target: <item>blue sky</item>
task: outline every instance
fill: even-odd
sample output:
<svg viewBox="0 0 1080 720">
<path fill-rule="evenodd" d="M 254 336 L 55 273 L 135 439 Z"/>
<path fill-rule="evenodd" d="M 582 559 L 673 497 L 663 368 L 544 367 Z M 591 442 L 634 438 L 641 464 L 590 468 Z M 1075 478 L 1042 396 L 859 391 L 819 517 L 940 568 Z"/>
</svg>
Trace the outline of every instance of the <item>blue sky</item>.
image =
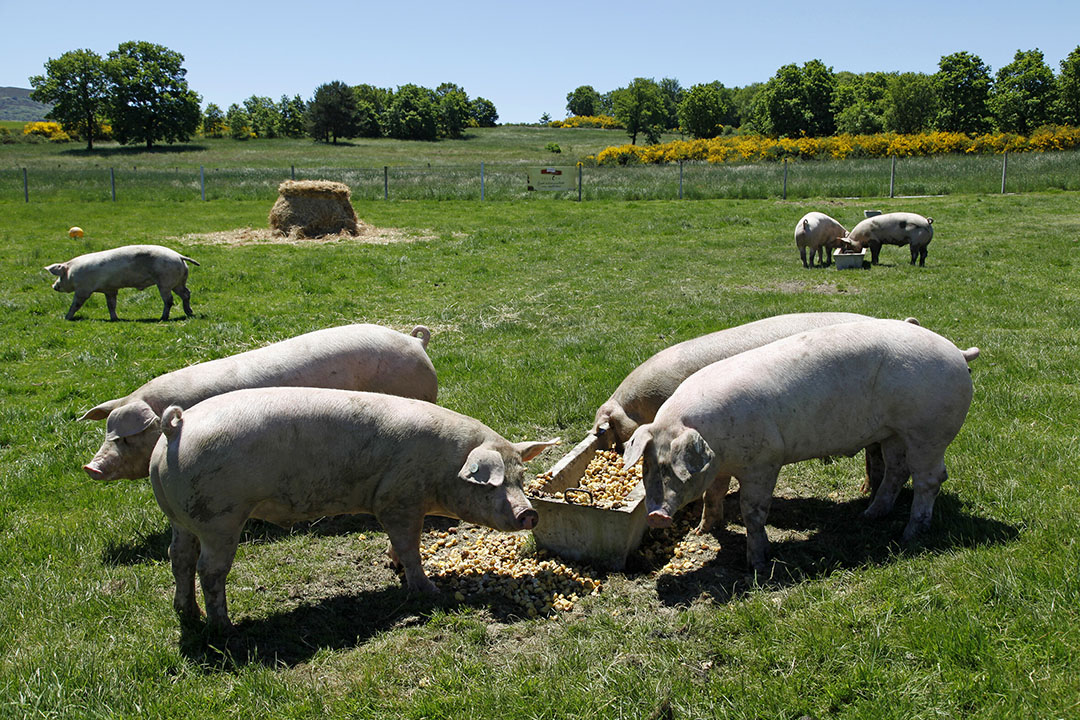
<svg viewBox="0 0 1080 720">
<path fill-rule="evenodd" d="M 43 6 L 24 0 L 0 0 L 0 86 L 30 87 L 28 76 L 42 73 L 45 60 L 84 46 L 103 55 L 127 40 L 148 40 L 184 54 L 190 88 L 223 109 L 252 95 L 311 97 L 316 86 L 333 80 L 391 88 L 411 82 L 433 88 L 446 80 L 463 86 L 470 97 L 483 96 L 496 103 L 501 122 L 536 122 L 545 111 L 555 118 L 565 117 L 565 95 L 581 84 L 593 85 L 600 93 L 625 85 L 636 76 L 677 78 L 683 87 L 718 80 L 731 87 L 768 80 L 781 65 L 819 59 L 836 71 L 935 71 L 941 56 L 963 50 L 977 55 L 995 72 L 1020 50 L 1041 49 L 1053 71 L 1080 42 L 1080 0 L 851 2 L 791 2 L 787 0 L 723 2 L 637 0 L 526 2 L 412 2 L 408 0 L 244 3 L 239 1 L 167 3 L 127 0 L 90 4 L 55 0 Z"/>
</svg>

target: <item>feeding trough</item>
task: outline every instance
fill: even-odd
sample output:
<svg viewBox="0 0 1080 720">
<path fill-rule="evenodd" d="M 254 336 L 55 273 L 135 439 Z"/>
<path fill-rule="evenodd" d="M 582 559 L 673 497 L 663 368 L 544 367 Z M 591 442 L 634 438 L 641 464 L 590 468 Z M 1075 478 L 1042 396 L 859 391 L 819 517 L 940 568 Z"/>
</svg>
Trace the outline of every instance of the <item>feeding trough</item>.
<svg viewBox="0 0 1080 720">
<path fill-rule="evenodd" d="M 599 507 L 591 493 L 578 487 L 589 466 L 599 451 L 612 449 L 614 433 L 608 432 L 598 435 L 591 433 L 545 473 L 544 494 L 539 496 L 530 494 L 530 502 L 539 515 L 539 521 L 532 531 L 538 547 L 568 560 L 588 563 L 599 569 L 622 570 L 628 556 L 640 544 L 647 524 L 644 499 L 644 484 L 639 481 L 616 507 Z M 557 492 L 562 498 L 553 497 Z"/>
<path fill-rule="evenodd" d="M 857 252 L 837 252 L 833 254 L 833 259 L 837 270 L 850 269 L 862 269 L 866 251 L 865 247 Z"/>
</svg>

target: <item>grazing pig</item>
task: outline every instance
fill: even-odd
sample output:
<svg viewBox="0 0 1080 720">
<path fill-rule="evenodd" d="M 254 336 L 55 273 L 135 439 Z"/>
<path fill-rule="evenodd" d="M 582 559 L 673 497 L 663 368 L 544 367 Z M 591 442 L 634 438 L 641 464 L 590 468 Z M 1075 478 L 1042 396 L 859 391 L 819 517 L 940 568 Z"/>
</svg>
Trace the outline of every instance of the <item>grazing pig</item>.
<svg viewBox="0 0 1080 720">
<path fill-rule="evenodd" d="M 199 264 L 194 260 L 165 247 L 153 245 L 133 245 L 82 255 L 63 263 L 52 264 L 44 269 L 58 277 L 52 287 L 59 292 L 74 292 L 74 299 L 64 319 L 73 320 L 75 314 L 94 292 L 104 293 L 112 322 L 117 320 L 116 307 L 118 289 L 132 287 L 140 290 L 156 284 L 164 305 L 161 321 L 168 320 L 173 303 L 173 292 L 181 298 L 185 314 L 190 317 L 193 313 L 190 304 L 190 292 L 186 286 L 188 271 L 186 263 Z"/>
<path fill-rule="evenodd" d="M 870 217 L 858 223 L 849 234 L 848 240 L 857 252 L 869 247 L 872 258 L 872 264 L 878 264 L 880 251 L 883 244 L 887 244 L 899 246 L 910 245 L 910 264 L 914 265 L 917 258 L 920 266 L 924 266 L 928 251 L 927 247 L 933 236 L 932 218 L 927 218 L 913 213 L 895 212 Z"/>
<path fill-rule="evenodd" d="M 100 404 L 85 413 L 79 420 L 107 420 L 105 442 L 84 469 L 95 480 L 134 479 L 148 476 L 150 456 L 159 436 L 159 417 L 170 404 L 188 408 L 212 396 L 238 389 L 275 386 L 301 386 L 373 391 L 435 402 L 438 378 L 426 351 L 431 332 L 419 325 L 408 335 L 374 324 L 356 324 L 315 331 L 243 353 L 186 367 L 157 377 L 126 396 Z"/>
<path fill-rule="evenodd" d="M 832 263 L 832 251 L 841 247 L 841 240 L 848 235 L 847 230 L 838 222 L 826 214 L 818 212 L 810 212 L 803 216 L 796 226 L 794 233 L 796 245 L 799 250 L 804 267 L 814 267 L 814 256 L 817 252 L 819 264 L 824 267 Z M 809 265 L 807 261 L 807 249 L 809 250 Z"/>
<path fill-rule="evenodd" d="M 194 579 L 197 570 L 201 581 L 209 624 L 216 629 L 230 628 L 224 587 L 246 519 L 253 517 L 284 525 L 328 515 L 372 512 L 388 534 L 392 548 L 404 566 L 406 581 L 411 590 L 438 591 L 423 571 L 419 548 L 424 515 L 431 514 L 453 517 L 506 531 L 531 530 L 539 519 L 522 490 L 524 463 L 557 441 L 511 443 L 479 421 L 424 401 L 371 393 L 324 389 L 276 387 L 236 391 L 211 398 L 187 410 L 171 405 L 162 417 L 162 434 L 152 455 L 150 475 L 156 499 L 172 525 L 171 562 L 176 585 L 174 608 L 185 619 L 199 618 Z"/>
<path fill-rule="evenodd" d="M 807 459 L 852 454 L 873 443 L 880 443 L 885 460 L 885 476 L 864 516 L 875 519 L 889 513 L 910 471 L 915 494 L 904 540 L 928 528 L 936 495 L 946 476 L 944 452 L 962 426 L 973 395 L 968 363 L 979 355 L 976 347 L 963 352 L 941 336 L 913 324 L 892 320 L 867 320 L 811 330 L 712 364 L 689 377 L 659 410 L 653 423 L 640 426 L 625 446 L 624 461 L 628 466 L 643 456 L 648 524 L 654 527 L 668 526 L 676 510 L 699 496 L 717 478 L 739 478 L 739 501 L 746 530 L 748 563 L 757 570 L 765 570 L 768 544 L 764 526 L 780 466 Z"/>
<path fill-rule="evenodd" d="M 630 438 L 639 425 L 652 421 L 661 405 L 670 397 L 684 380 L 703 367 L 745 351 L 809 329 L 830 325 L 872 319 L 864 315 L 840 312 L 820 312 L 779 315 L 719 331 L 673 345 L 655 354 L 632 371 L 596 413 L 592 432 L 613 431 L 619 446 Z M 723 520 L 723 501 L 728 489 L 728 479 L 724 479 L 706 493 L 699 531 L 705 533 Z"/>
</svg>

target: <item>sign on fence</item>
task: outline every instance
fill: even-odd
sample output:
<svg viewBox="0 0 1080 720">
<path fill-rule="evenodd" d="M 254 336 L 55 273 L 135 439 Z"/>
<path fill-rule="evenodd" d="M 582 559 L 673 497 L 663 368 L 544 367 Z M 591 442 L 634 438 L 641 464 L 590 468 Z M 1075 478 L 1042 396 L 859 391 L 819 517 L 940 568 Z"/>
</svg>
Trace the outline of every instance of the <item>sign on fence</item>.
<svg viewBox="0 0 1080 720">
<path fill-rule="evenodd" d="M 527 172 L 527 191 L 567 191 L 576 189 L 576 181 L 572 167 L 544 167 L 542 168 L 529 168 Z"/>
</svg>

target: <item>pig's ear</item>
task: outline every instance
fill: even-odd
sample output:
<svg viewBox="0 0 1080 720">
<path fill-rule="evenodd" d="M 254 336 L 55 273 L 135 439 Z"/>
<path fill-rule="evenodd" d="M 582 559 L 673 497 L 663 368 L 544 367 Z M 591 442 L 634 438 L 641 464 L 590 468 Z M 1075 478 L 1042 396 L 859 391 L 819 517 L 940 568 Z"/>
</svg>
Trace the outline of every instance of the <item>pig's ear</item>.
<svg viewBox="0 0 1080 720">
<path fill-rule="evenodd" d="M 47 271 L 56 276 L 62 276 L 67 268 L 66 263 L 55 263 L 45 267 Z"/>
<path fill-rule="evenodd" d="M 458 474 L 459 477 L 469 482 L 481 485 L 499 486 L 503 483 L 505 476 L 505 466 L 501 454 L 491 448 L 480 446 L 473 449 L 469 454 L 464 464 Z"/>
<path fill-rule="evenodd" d="M 545 449 L 560 443 L 561 438 L 553 438 L 555 439 L 544 441 L 532 441 L 512 443 L 513 448 L 521 457 L 522 461 L 528 461 L 540 454 Z"/>
<path fill-rule="evenodd" d="M 689 428 L 673 440 L 671 444 L 672 458 L 672 469 L 676 477 L 685 482 L 706 468 L 715 456 L 708 444 L 697 430 Z"/>
<path fill-rule="evenodd" d="M 98 405 L 88 411 L 78 419 L 78 421 L 89 420 L 101 420 L 106 418 L 114 409 L 120 405 L 122 399 L 114 399 Z"/>
<path fill-rule="evenodd" d="M 138 401 L 122 406 L 108 416 L 106 439 L 114 441 L 118 439 L 138 434 L 149 428 L 158 424 L 159 418 L 146 402 Z"/>
<path fill-rule="evenodd" d="M 638 427 L 628 441 L 625 443 L 623 457 L 624 467 L 629 468 L 633 466 L 642 456 L 648 444 L 653 439 L 651 427 L 651 424 L 646 424 Z"/>
</svg>

